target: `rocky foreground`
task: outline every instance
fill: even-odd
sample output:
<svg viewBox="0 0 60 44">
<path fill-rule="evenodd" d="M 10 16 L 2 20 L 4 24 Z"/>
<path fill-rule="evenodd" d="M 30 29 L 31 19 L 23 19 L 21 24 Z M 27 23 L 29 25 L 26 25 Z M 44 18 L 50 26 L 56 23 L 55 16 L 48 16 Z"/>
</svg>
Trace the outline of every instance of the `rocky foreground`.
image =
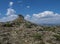
<svg viewBox="0 0 60 44">
<path fill-rule="evenodd" d="M 19 18 L 11 22 L 1 23 L 0 24 L 0 44 L 60 44 L 60 26 L 42 26 L 31 23 L 25 20 L 24 19 L 22 16 L 19 16 Z"/>
</svg>

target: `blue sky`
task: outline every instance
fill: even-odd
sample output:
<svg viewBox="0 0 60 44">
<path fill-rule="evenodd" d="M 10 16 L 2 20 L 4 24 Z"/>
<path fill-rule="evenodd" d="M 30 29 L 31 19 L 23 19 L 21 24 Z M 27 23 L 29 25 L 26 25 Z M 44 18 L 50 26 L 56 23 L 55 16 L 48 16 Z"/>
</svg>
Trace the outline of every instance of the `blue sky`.
<svg viewBox="0 0 60 44">
<path fill-rule="evenodd" d="M 52 11 L 59 13 L 60 13 L 60 0 L 0 0 L 0 12 L 4 15 L 5 14 L 7 10 L 5 9 L 9 8 L 9 2 L 14 2 L 13 6 L 11 7 L 15 9 L 17 14 L 23 14 L 24 15 L 29 14 L 33 15 L 31 14 L 36 13 L 42 12 L 47 10 Z M 30 8 L 29 9 L 25 6 L 30 6 Z"/>
<path fill-rule="evenodd" d="M 48 23 L 56 23 L 55 20 L 58 21 L 57 23 L 60 22 L 58 21 L 60 18 L 58 17 L 60 15 L 60 0 L 0 0 L 0 23 L 1 21 L 10 21 L 8 19 L 12 20 L 11 19 L 15 19 L 16 18 L 17 14 L 21 14 L 26 17 L 25 18 L 26 20 L 28 20 L 32 22 L 34 21 L 34 24 L 36 21 L 37 23 L 43 22 L 43 23 L 47 23 L 48 22 Z M 42 18 L 40 18 L 42 16 L 44 15 L 44 20 L 41 20 L 43 17 Z M 53 20 L 51 21 L 51 18 L 50 17 L 52 17 L 53 14 L 53 18 L 52 18 Z M 37 16 L 40 16 L 39 18 L 37 18 Z M 26 19 L 27 17 L 30 17 L 28 19 Z M 10 5 L 11 2 L 13 3 Z M 38 20 L 35 20 L 35 19 L 38 19 Z M 7 15 L 8 12 L 9 14 Z M 57 16 L 55 16 L 57 14 Z M 11 17 L 12 15 L 13 17 Z M 48 17 L 50 18 L 48 19 Z M 52 14 L 50 15 L 50 14 Z M 9 18 L 7 19 L 7 18 Z M 55 19 L 55 18 L 57 18 Z M 10 11 L 10 12 L 9 12 Z M 14 15 L 13 14 L 14 14 Z M 11 18 L 10 17 L 11 17 Z M 46 18 L 47 18 L 47 19 Z M 57 20 L 56 20 L 57 19 Z"/>
</svg>

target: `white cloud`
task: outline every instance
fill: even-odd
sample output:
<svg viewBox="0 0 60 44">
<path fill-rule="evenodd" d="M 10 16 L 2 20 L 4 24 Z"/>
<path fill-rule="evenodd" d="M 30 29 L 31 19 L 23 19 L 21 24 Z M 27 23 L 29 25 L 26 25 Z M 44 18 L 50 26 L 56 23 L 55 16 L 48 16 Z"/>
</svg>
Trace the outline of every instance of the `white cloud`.
<svg viewBox="0 0 60 44">
<path fill-rule="evenodd" d="M 60 21 L 60 14 L 52 12 L 53 11 L 45 11 L 37 14 L 33 14 L 31 18 L 31 16 L 27 17 L 29 16 L 25 16 L 29 19 L 25 19 L 28 20 L 35 23 L 40 24 L 59 24 L 60 23 L 59 19 Z"/>
<path fill-rule="evenodd" d="M 45 17 L 50 17 L 58 15 L 58 14 L 51 11 L 44 11 L 44 12 L 36 14 L 33 14 L 33 16 L 38 18 Z"/>
<path fill-rule="evenodd" d="M 5 15 L 15 15 L 16 11 L 14 9 L 10 8 L 7 9 L 7 14 Z"/>
<path fill-rule="evenodd" d="M 19 16 L 15 14 L 17 12 L 15 10 L 10 7 L 10 8 L 7 9 L 6 17 L 1 18 L 0 21 L 0 22 L 4 22 L 11 21 L 17 18 Z M 13 4 L 13 2 L 10 2 L 10 6 L 14 5 Z"/>
<path fill-rule="evenodd" d="M 12 6 L 13 4 L 13 2 L 10 2 L 9 5 Z"/>
<path fill-rule="evenodd" d="M 19 17 L 18 16 L 18 15 L 15 14 L 15 10 L 11 8 L 8 8 L 6 15 L 6 17 L 1 18 L 0 21 L 1 22 L 11 21 Z"/>
<path fill-rule="evenodd" d="M 13 15 L 5 17 L 4 16 L 1 20 L 0 18 L 0 22 L 12 21 L 18 17 L 17 15 Z"/>
<path fill-rule="evenodd" d="M 27 14 L 25 18 L 27 21 L 29 18 L 29 21 L 31 16 Z"/>
<path fill-rule="evenodd" d="M 17 12 L 13 9 L 11 8 L 8 8 L 7 11 L 6 16 L 8 17 L 3 17 L 0 21 L 4 22 L 9 21 L 11 21 L 17 18 L 18 17 L 15 13 Z"/>
<path fill-rule="evenodd" d="M 25 6 L 28 8 L 30 8 L 30 6 Z"/>
</svg>

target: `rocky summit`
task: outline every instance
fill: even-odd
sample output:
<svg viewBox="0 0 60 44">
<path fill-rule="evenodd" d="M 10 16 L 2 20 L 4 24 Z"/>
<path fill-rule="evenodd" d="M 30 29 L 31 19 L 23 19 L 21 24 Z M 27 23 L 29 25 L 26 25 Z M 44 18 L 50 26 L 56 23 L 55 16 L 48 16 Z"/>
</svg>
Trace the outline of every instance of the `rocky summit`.
<svg viewBox="0 0 60 44">
<path fill-rule="evenodd" d="M 35 24 L 25 20 L 23 16 L 21 15 L 19 15 L 19 17 L 13 21 L 5 22 L 0 22 L 0 44 L 60 44 L 60 26 L 47 26 L 43 25 L 45 26 Z"/>
</svg>

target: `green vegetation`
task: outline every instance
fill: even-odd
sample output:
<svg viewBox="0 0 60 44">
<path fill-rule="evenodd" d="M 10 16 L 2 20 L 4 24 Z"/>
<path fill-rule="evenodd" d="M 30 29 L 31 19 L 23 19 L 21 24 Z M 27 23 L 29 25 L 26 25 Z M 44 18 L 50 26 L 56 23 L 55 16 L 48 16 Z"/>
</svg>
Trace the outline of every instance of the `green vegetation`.
<svg viewBox="0 0 60 44">
<path fill-rule="evenodd" d="M 39 44 L 45 44 L 42 40 Z"/>
<path fill-rule="evenodd" d="M 55 40 L 60 41 L 60 35 L 52 35 L 57 39 Z"/>
<path fill-rule="evenodd" d="M 15 22 L 15 26 L 16 25 L 20 26 L 22 24 L 19 22 Z"/>
<path fill-rule="evenodd" d="M 52 40 L 47 40 L 48 43 L 52 43 Z"/>
<path fill-rule="evenodd" d="M 55 32 L 55 27 L 44 27 L 42 28 L 46 31 L 50 31 Z"/>
<path fill-rule="evenodd" d="M 37 33 L 33 35 L 33 38 L 36 40 L 42 40 L 42 35 Z"/>
<path fill-rule="evenodd" d="M 28 22 L 26 22 L 25 25 L 27 28 L 32 28 L 32 25 Z"/>
<path fill-rule="evenodd" d="M 45 30 L 41 28 L 40 30 L 39 28 L 39 31 L 43 31 Z"/>
<path fill-rule="evenodd" d="M 8 23 L 7 23 L 2 26 L 6 27 L 13 27 L 13 25 Z"/>
</svg>

